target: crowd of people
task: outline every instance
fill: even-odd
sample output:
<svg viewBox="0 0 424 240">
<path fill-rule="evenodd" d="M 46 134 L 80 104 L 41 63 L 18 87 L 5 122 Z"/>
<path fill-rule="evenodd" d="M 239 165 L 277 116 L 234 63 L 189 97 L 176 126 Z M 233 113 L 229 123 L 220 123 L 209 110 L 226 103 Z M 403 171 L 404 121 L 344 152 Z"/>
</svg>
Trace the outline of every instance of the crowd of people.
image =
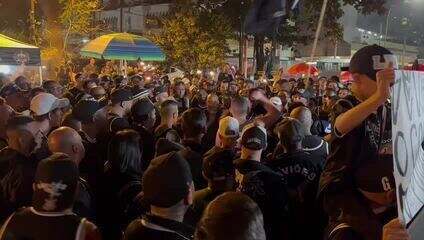
<svg viewBox="0 0 424 240">
<path fill-rule="evenodd" d="M 75 76 L 75 81 L 66 86 L 55 80 L 44 81 L 41 86 L 34 86 L 24 77 L 19 77 L 0 90 L 0 234 L 0 240 L 48 239 L 173 240 L 266 240 L 399 240 L 408 239 L 405 229 L 397 218 L 396 197 L 392 160 L 389 90 L 394 78 L 393 66 L 388 65 L 383 69 L 376 69 L 372 57 L 392 55 L 387 49 L 375 45 L 362 48 L 353 56 L 349 67 L 353 80 L 342 84 L 337 77 L 275 79 L 267 82 L 248 80 L 224 66 L 216 78 L 203 76 L 170 79 L 159 72 L 148 78 L 141 72 L 129 72 L 127 77 L 100 72 L 93 61 Z"/>
</svg>

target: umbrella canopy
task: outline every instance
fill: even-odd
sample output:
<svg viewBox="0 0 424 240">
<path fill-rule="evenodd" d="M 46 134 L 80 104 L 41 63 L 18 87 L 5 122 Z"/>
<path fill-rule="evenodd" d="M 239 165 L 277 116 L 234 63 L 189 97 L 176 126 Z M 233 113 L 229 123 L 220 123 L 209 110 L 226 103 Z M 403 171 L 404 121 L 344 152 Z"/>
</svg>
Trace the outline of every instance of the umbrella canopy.
<svg viewBox="0 0 424 240">
<path fill-rule="evenodd" d="M 319 71 L 317 67 L 306 63 L 300 63 L 292 65 L 288 70 L 288 73 L 291 75 L 300 75 L 304 74 L 307 75 L 308 73 L 308 71 L 310 71 L 310 75 L 315 76 L 319 74 Z"/>
<path fill-rule="evenodd" d="M 137 35 L 125 33 L 115 33 L 113 34 L 103 35 L 87 43 L 81 50 L 81 56 L 103 59 L 116 60 L 126 60 L 130 61 L 139 59 L 145 61 L 165 61 L 165 56 L 160 48 L 149 40 L 143 37 Z"/>
<path fill-rule="evenodd" d="M 341 71 L 340 76 L 340 81 L 343 83 L 348 83 L 352 81 L 353 79 L 351 73 L 348 71 Z"/>
<path fill-rule="evenodd" d="M 11 38 L 4 35 L 0 34 L 0 65 L 19 65 L 23 64 L 28 65 L 40 65 L 41 61 L 40 56 L 40 50 L 38 47 L 27 44 Z"/>
</svg>

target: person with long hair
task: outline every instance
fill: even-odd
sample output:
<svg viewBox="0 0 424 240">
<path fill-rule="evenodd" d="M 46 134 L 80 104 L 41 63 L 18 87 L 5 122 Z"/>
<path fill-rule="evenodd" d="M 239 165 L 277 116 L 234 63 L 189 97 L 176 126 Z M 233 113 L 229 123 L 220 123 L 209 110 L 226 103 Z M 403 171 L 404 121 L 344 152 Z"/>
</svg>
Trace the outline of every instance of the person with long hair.
<svg viewBox="0 0 424 240">
<path fill-rule="evenodd" d="M 141 152 L 139 146 L 140 135 L 134 130 L 123 130 L 116 133 L 112 138 L 109 144 L 107 158 L 104 171 L 103 178 L 99 183 L 100 189 L 100 193 L 98 198 L 99 216 L 99 224 L 103 230 L 105 239 L 119 239 L 125 226 L 132 220 L 138 216 L 139 211 L 136 209 L 137 205 L 137 197 L 141 191 L 142 187 L 141 183 L 142 179 L 142 169 Z"/>
</svg>

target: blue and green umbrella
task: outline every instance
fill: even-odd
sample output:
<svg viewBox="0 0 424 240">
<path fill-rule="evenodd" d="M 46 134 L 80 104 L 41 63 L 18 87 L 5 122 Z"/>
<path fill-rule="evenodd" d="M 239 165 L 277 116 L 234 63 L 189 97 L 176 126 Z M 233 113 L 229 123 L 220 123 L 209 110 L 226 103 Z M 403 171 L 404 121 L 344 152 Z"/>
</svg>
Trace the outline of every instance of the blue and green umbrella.
<svg viewBox="0 0 424 240">
<path fill-rule="evenodd" d="M 100 59 L 117 60 L 123 60 L 132 61 L 136 60 L 149 61 L 165 61 L 165 55 L 161 49 L 156 44 L 145 38 L 137 35 L 126 33 L 115 33 L 101 36 L 87 43 L 81 50 L 81 55 L 85 57 L 91 57 Z"/>
</svg>

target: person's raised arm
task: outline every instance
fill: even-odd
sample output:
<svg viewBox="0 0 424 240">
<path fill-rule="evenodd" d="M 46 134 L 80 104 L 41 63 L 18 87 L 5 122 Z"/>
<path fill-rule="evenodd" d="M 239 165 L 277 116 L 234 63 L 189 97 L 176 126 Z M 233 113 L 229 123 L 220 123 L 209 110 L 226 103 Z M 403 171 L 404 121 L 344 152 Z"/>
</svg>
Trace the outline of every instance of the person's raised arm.
<svg viewBox="0 0 424 240">
<path fill-rule="evenodd" d="M 265 95 L 262 90 L 258 89 L 255 89 L 250 91 L 249 98 L 252 101 L 256 101 L 260 102 L 266 111 L 266 115 L 259 117 L 257 117 L 257 120 L 262 121 L 267 129 L 272 128 L 274 125 L 279 119 L 281 115 L 281 113 L 272 103 Z"/>
<path fill-rule="evenodd" d="M 335 124 L 335 128 L 337 131 L 337 133 L 343 136 L 358 126 L 370 115 L 386 102 L 390 95 L 390 87 L 394 80 L 395 75 L 393 67 L 379 71 L 377 74 L 377 89 L 375 93 L 370 97 L 358 105 L 340 115 L 336 119 Z"/>
</svg>

